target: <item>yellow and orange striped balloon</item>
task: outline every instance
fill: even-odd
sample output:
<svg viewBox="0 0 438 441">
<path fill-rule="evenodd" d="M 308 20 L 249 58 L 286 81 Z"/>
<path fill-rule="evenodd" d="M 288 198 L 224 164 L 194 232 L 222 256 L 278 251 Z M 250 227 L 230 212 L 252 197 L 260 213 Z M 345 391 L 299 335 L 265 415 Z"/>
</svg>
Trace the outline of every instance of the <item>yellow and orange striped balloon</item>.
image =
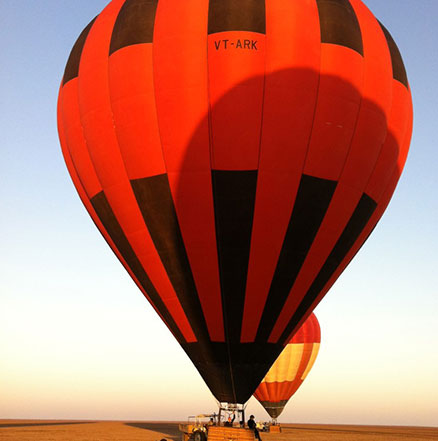
<svg viewBox="0 0 438 441">
<path fill-rule="evenodd" d="M 315 361 L 319 350 L 321 338 L 320 326 L 316 317 L 313 312 L 290 341 L 271 368 L 253 395 L 262 405 L 271 417 L 275 419 L 280 415 L 288 401 L 295 393 L 304 381 L 312 367 Z"/>
</svg>

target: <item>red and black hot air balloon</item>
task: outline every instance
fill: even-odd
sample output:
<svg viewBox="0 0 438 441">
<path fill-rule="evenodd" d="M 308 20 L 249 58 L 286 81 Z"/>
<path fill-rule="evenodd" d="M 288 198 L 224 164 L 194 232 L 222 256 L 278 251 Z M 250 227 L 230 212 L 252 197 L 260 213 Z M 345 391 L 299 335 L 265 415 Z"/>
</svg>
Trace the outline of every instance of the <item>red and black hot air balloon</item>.
<svg viewBox="0 0 438 441">
<path fill-rule="evenodd" d="M 312 368 L 318 354 L 321 340 L 321 333 L 319 324 L 316 316 L 312 313 L 288 343 L 278 358 L 274 363 L 256 390 L 254 396 L 262 405 L 273 420 L 275 420 L 279 417 L 290 398 L 294 395 L 305 379 Z"/>
<path fill-rule="evenodd" d="M 335 281 L 372 231 L 388 204 L 404 166 L 412 129 L 411 98 L 404 65 L 392 37 L 360 0 L 113 0 L 83 31 L 74 46 L 67 63 L 59 94 L 58 113 L 59 134 L 67 167 L 82 200 L 104 238 L 196 366 L 215 397 L 221 402 L 242 403 L 249 399 L 285 345 Z"/>
</svg>

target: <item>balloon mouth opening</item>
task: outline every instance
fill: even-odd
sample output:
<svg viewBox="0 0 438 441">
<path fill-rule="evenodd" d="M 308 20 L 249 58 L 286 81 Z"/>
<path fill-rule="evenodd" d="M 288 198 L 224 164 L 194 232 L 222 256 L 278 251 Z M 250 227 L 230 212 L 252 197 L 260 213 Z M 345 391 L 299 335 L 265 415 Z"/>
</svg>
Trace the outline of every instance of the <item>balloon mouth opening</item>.
<svg viewBox="0 0 438 441">
<path fill-rule="evenodd" d="M 218 404 L 219 409 L 229 412 L 239 412 L 246 409 L 246 403 L 237 403 L 221 402 L 217 401 L 217 406 Z"/>
</svg>

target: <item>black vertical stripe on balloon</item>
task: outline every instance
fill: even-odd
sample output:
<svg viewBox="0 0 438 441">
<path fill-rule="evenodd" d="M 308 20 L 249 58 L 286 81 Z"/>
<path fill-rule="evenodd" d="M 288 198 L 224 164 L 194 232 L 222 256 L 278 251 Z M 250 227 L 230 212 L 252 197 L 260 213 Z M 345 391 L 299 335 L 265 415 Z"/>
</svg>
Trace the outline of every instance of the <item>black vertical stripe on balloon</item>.
<svg viewBox="0 0 438 441">
<path fill-rule="evenodd" d="M 84 46 L 89 33 L 97 17 L 92 20 L 82 32 L 76 41 L 70 53 L 66 66 L 64 73 L 63 80 L 63 86 L 69 81 L 77 77 L 79 72 L 79 67 L 83 49 Z"/>
<path fill-rule="evenodd" d="M 200 343 L 192 343 L 182 344 L 183 348 L 196 367 L 209 388 L 218 401 L 232 403 L 246 403 L 258 386 L 276 359 L 284 348 L 282 345 L 267 343 L 226 343 L 210 342 L 209 345 L 200 346 Z"/>
<path fill-rule="evenodd" d="M 408 84 L 407 74 L 401 54 L 398 47 L 395 42 L 388 30 L 383 26 L 383 24 L 379 22 L 386 39 L 391 56 L 393 73 L 393 78 L 399 81 L 407 87 L 409 87 Z"/>
<path fill-rule="evenodd" d="M 302 317 L 306 313 L 318 296 L 346 256 L 360 235 L 377 207 L 377 203 L 374 200 L 364 193 L 357 205 L 350 219 L 327 259 L 296 311 L 280 338 L 278 343 L 285 342 L 297 326 Z"/>
<path fill-rule="evenodd" d="M 321 42 L 334 44 L 344 46 L 352 49 L 363 55 L 363 45 L 362 36 L 358 20 L 353 8 L 348 0 L 316 0 L 319 13 L 321 34 Z"/>
<path fill-rule="evenodd" d="M 112 34 L 109 53 L 110 55 L 117 50 L 130 45 L 145 43 L 152 43 L 154 29 L 155 17 L 158 0 L 127 0 L 121 8 L 115 23 Z"/>
<path fill-rule="evenodd" d="M 267 340 L 285 303 L 302 266 L 328 208 L 337 184 L 335 181 L 303 175 L 300 184 L 291 216 L 268 295 L 257 332 L 256 341 L 261 342 Z"/>
<path fill-rule="evenodd" d="M 140 209 L 153 242 L 175 291 L 197 339 L 201 341 L 209 340 L 209 337 L 205 320 L 195 284 L 180 228 L 171 192 L 167 174 L 162 174 L 150 177 L 132 180 L 131 184 Z"/>
<path fill-rule="evenodd" d="M 105 229 L 123 258 L 163 318 L 165 322 L 176 338 L 181 344 L 185 343 L 185 339 L 169 312 L 137 257 L 122 229 L 103 191 L 93 197 L 90 201 Z"/>
<path fill-rule="evenodd" d="M 266 34 L 265 0 L 209 0 L 208 34 L 210 34 L 227 31 L 248 31 Z"/>
<path fill-rule="evenodd" d="M 214 203 L 219 269 L 224 316 L 224 322 L 227 341 L 234 342 L 240 341 L 241 327 L 245 299 L 245 295 L 254 211 L 255 197 L 257 181 L 257 170 L 237 171 L 212 170 L 213 197 Z"/>
</svg>

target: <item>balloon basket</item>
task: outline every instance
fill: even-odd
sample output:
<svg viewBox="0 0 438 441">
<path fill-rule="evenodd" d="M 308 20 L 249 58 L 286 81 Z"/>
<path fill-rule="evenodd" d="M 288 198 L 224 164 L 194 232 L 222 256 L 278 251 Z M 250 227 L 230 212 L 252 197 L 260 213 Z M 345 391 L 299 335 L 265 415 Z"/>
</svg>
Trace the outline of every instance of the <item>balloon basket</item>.
<svg viewBox="0 0 438 441">
<path fill-rule="evenodd" d="M 245 406 L 237 404 L 219 403 L 219 413 L 207 414 L 201 414 L 194 416 L 189 416 L 186 424 L 179 424 L 179 429 L 182 434 L 181 441 L 255 441 L 254 431 L 245 427 L 244 420 L 244 414 Z M 234 422 L 237 416 L 239 416 L 238 421 Z M 236 416 L 231 419 L 231 415 Z"/>
<path fill-rule="evenodd" d="M 234 426 L 210 426 L 206 425 L 202 427 L 191 424 L 180 424 L 179 429 L 182 433 L 181 441 L 230 441 L 228 440 L 237 441 L 255 441 L 254 431 L 247 428 L 243 428 Z"/>
<path fill-rule="evenodd" d="M 279 425 L 270 425 L 269 428 L 269 433 L 281 433 L 281 426 Z"/>
</svg>

